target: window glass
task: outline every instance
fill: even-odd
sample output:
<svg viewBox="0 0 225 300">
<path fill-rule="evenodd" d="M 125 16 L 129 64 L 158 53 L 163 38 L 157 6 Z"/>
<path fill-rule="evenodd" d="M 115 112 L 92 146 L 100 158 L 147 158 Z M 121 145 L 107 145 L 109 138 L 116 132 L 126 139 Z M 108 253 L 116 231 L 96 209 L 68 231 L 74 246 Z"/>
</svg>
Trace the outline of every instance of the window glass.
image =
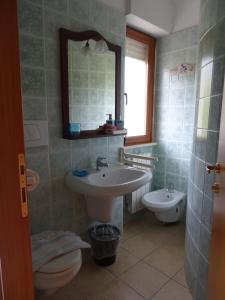
<svg viewBox="0 0 225 300">
<path fill-rule="evenodd" d="M 146 125 L 147 103 L 147 92 L 148 70 L 148 46 L 144 44 L 134 40 L 127 38 L 126 43 L 125 73 L 125 90 L 127 97 L 125 103 L 125 126 L 128 130 L 128 136 L 138 136 L 146 134 Z"/>
<path fill-rule="evenodd" d="M 155 49 L 155 39 L 145 34 L 131 28 L 127 27 L 126 49 L 125 58 L 125 100 L 124 115 L 125 127 L 129 131 L 124 145 L 131 145 L 151 142 L 152 134 L 152 120 L 154 79 Z"/>
</svg>

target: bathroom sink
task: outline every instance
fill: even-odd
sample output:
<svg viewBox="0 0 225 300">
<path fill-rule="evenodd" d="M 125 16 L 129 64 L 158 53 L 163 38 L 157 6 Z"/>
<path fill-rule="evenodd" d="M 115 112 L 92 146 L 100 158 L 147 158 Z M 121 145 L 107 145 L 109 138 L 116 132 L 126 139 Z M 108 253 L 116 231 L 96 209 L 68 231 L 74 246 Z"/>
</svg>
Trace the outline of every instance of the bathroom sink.
<svg viewBox="0 0 225 300">
<path fill-rule="evenodd" d="M 150 182 L 152 177 L 152 173 L 147 171 L 127 166 L 120 165 L 116 166 L 104 167 L 99 171 L 92 169 L 87 169 L 88 175 L 84 177 L 79 177 L 72 175 L 72 172 L 66 174 L 65 181 L 67 186 L 73 191 L 84 195 L 86 200 L 88 216 L 92 219 L 96 221 L 105 222 L 111 222 L 112 218 L 113 205 L 120 198 L 118 197 L 132 192 L 136 190 L 145 184 Z"/>
<path fill-rule="evenodd" d="M 90 196 L 109 196 L 114 197 L 121 196 L 136 190 L 146 183 L 149 182 L 153 174 L 150 172 L 132 167 L 124 166 L 111 166 L 107 168 L 105 167 L 98 171 L 91 169 L 87 169 L 89 175 L 84 177 L 80 177 L 74 176 L 71 172 L 66 175 L 66 183 L 68 187 L 76 192 Z"/>
</svg>

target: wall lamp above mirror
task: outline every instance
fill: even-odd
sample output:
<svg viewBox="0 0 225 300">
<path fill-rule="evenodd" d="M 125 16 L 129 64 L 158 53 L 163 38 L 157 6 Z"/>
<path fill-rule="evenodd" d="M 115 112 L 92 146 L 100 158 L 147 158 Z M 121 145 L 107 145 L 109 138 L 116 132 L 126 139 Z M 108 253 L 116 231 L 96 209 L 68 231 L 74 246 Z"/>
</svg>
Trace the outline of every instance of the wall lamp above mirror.
<svg viewBox="0 0 225 300">
<path fill-rule="evenodd" d="M 103 125 L 107 118 L 106 114 L 111 114 L 113 119 L 119 120 L 121 116 L 121 47 L 111 43 L 105 39 L 102 35 L 95 31 L 75 32 L 60 28 L 60 46 L 61 68 L 61 83 L 62 105 L 63 129 L 63 138 L 68 139 L 81 139 L 108 136 L 98 128 Z"/>
</svg>

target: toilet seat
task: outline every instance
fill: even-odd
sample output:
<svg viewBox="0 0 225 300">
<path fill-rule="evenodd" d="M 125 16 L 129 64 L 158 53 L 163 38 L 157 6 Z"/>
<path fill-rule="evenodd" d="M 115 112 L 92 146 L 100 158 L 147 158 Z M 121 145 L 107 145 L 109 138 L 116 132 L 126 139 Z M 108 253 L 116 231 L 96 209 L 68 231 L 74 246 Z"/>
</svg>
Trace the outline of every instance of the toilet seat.
<svg viewBox="0 0 225 300">
<path fill-rule="evenodd" d="M 54 259 L 40 268 L 39 270 L 35 272 L 35 287 L 41 290 L 45 290 L 46 295 L 52 293 L 59 288 L 64 286 L 72 280 L 76 276 L 79 271 L 81 267 L 82 261 L 81 250 L 79 249 L 72 252 Z"/>
<path fill-rule="evenodd" d="M 80 248 L 85 248 L 88 244 L 82 241 L 79 237 L 74 243 L 75 251 L 70 245 L 70 238 L 68 236 L 71 232 L 67 232 L 67 237 L 68 238 L 63 239 L 62 231 L 53 231 L 49 230 L 36 234 L 32 236 L 32 245 L 36 251 L 35 256 L 36 262 L 35 260 L 34 282 L 35 288 L 42 291 L 42 294 L 49 295 L 55 292 L 55 291 L 69 283 L 78 273 L 81 267 L 82 263 L 82 253 Z M 46 246 L 46 241 L 52 243 L 50 242 L 56 240 L 57 240 L 59 247 L 59 252 L 57 249 L 57 243 L 52 247 L 47 247 L 44 249 L 43 245 Z M 77 246 L 76 241 L 78 243 L 79 249 Z"/>
<path fill-rule="evenodd" d="M 76 265 L 65 271 L 57 273 L 51 273 L 53 274 L 48 273 L 44 273 L 36 272 L 35 275 L 35 286 L 37 289 L 44 290 L 46 295 L 47 294 L 52 294 L 53 292 L 61 287 L 65 286 L 67 284 L 76 276 L 80 269 L 81 265 L 81 260 L 79 264 L 80 265 Z"/>
<path fill-rule="evenodd" d="M 75 265 L 81 261 L 81 250 L 79 249 L 76 250 L 71 252 L 55 258 L 48 263 L 42 266 L 37 272 L 37 273 L 54 274 L 61 273 L 67 270 L 72 268 Z"/>
</svg>

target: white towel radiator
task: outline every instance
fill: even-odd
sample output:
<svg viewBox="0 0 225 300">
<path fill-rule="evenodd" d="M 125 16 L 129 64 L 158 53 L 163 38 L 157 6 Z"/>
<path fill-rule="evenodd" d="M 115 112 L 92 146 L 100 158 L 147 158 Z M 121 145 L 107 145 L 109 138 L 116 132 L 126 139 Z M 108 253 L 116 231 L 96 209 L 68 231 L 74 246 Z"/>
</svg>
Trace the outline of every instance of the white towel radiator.
<svg viewBox="0 0 225 300">
<path fill-rule="evenodd" d="M 154 161 L 158 161 L 158 157 L 151 157 L 149 153 L 139 154 L 134 154 L 126 153 L 124 148 L 120 148 L 120 161 L 125 164 L 133 166 L 150 171 L 150 170 L 154 169 Z M 144 194 L 148 193 L 151 189 L 151 183 L 149 182 L 137 190 L 125 196 L 125 198 L 128 204 L 128 209 L 131 214 L 135 213 L 143 209 L 144 207 L 142 204 L 141 200 Z"/>
</svg>

